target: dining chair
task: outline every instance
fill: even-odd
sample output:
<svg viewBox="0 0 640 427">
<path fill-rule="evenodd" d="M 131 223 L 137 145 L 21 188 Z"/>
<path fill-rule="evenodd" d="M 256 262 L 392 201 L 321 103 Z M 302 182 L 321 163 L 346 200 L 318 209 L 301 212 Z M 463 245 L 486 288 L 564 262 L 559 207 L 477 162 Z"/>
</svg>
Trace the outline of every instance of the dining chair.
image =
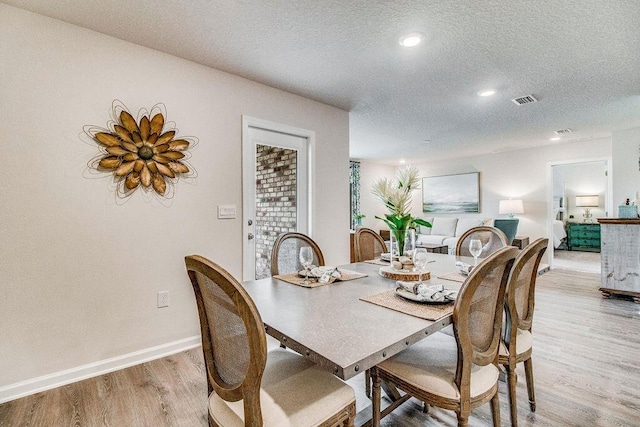
<svg viewBox="0 0 640 427">
<path fill-rule="evenodd" d="M 511 271 L 506 293 L 505 311 L 506 315 L 504 322 L 498 362 L 506 368 L 510 406 L 511 426 L 517 426 L 517 410 L 516 389 L 517 377 L 515 371 L 517 363 L 524 362 L 526 380 L 530 409 L 535 412 L 536 406 L 535 401 L 532 358 L 532 320 L 534 311 L 535 293 L 535 287 L 540 261 L 548 246 L 548 238 L 540 238 L 524 248 L 516 258 Z"/>
<path fill-rule="evenodd" d="M 496 251 L 474 269 L 462 285 L 453 308 L 453 337 L 445 334 L 435 334 L 413 345 L 372 368 L 371 373 L 373 383 L 372 396 L 372 426 L 380 426 L 381 380 L 390 383 L 426 404 L 456 411 L 459 426 L 467 426 L 471 410 L 490 401 L 494 426 L 500 426 L 498 391 L 498 357 L 505 291 L 511 267 L 519 249 L 514 247 L 506 247 Z"/>
<path fill-rule="evenodd" d="M 355 237 L 355 242 L 356 262 L 361 262 L 374 259 L 379 258 L 382 253 L 387 252 L 386 244 L 384 240 L 380 235 L 370 228 L 361 227 L 356 230 Z"/>
<path fill-rule="evenodd" d="M 323 255 L 321 250 L 317 243 L 308 236 L 298 232 L 288 232 L 279 235 L 273 245 L 271 256 L 271 275 L 274 276 L 280 274 L 288 274 L 301 271 L 303 268 L 299 260 L 300 247 L 308 246 L 313 249 L 314 256 L 313 265 L 318 266 L 324 266 L 325 264 Z"/>
<path fill-rule="evenodd" d="M 204 357 L 209 396 L 208 401 L 209 425 L 218 427 L 235 426 L 353 426 L 355 415 L 355 396 L 352 388 L 330 373 L 318 367 L 311 361 L 293 352 L 278 348 L 267 352 L 266 335 L 261 317 L 252 299 L 239 282 L 220 266 L 203 257 L 194 255 L 185 257 L 186 268 L 194 290 L 200 322 Z"/>
<path fill-rule="evenodd" d="M 355 262 L 361 262 L 374 259 L 379 258 L 381 254 L 387 251 L 386 243 L 380 234 L 369 228 L 363 227 L 357 227 L 355 234 Z M 365 370 L 365 395 L 369 398 L 371 395 L 371 387 L 370 374 L 369 370 Z"/>
<path fill-rule="evenodd" d="M 478 226 L 470 229 L 461 235 L 456 245 L 455 255 L 460 256 L 471 256 L 469 249 L 469 242 L 473 239 L 479 239 L 482 243 L 483 248 L 479 258 L 485 258 L 497 250 L 509 245 L 506 235 L 500 230 L 494 227 L 488 226 Z"/>
</svg>

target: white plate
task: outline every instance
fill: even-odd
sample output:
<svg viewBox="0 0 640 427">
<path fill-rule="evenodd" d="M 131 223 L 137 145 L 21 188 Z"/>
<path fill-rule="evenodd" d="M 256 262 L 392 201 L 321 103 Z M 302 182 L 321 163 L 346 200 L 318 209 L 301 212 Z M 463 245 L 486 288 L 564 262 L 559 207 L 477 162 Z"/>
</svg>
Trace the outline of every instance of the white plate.
<svg viewBox="0 0 640 427">
<path fill-rule="evenodd" d="M 398 286 L 395 291 L 397 295 L 409 300 L 416 302 L 427 304 L 439 305 L 443 304 L 447 304 L 454 301 L 455 299 L 454 297 L 452 300 L 450 296 L 446 296 L 444 301 L 433 301 L 420 299 L 419 296 Z"/>
</svg>

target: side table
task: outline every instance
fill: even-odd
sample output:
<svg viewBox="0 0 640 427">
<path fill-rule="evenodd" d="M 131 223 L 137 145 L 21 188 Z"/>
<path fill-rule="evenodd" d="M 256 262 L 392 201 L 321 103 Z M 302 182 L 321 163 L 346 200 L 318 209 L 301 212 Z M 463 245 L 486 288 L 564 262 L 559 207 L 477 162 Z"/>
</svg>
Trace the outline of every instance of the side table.
<svg viewBox="0 0 640 427">
<path fill-rule="evenodd" d="M 529 237 L 523 236 L 517 236 L 513 239 L 512 246 L 518 247 L 521 250 L 525 248 L 525 247 L 529 245 Z"/>
</svg>

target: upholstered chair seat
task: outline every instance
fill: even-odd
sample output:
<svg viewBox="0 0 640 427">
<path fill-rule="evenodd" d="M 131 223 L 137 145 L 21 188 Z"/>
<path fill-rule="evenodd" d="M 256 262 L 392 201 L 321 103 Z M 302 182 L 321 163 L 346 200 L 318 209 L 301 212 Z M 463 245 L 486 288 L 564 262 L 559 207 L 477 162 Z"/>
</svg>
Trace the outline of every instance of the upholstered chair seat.
<svg viewBox="0 0 640 427">
<path fill-rule="evenodd" d="M 264 426 L 292 427 L 299 426 L 318 426 L 324 423 L 334 414 L 354 402 L 354 391 L 336 377 L 327 374 L 327 372 L 311 362 L 290 351 L 283 349 L 275 349 L 268 352 L 267 361 L 260 388 L 260 400 Z M 213 391 L 209 399 L 209 414 L 215 423 L 222 426 L 245 427 L 243 401 L 226 402 Z"/>
<path fill-rule="evenodd" d="M 402 352 L 379 364 L 380 368 L 393 375 L 403 379 L 408 383 L 434 396 L 449 399 L 453 402 L 460 402 L 460 391 L 454 381 L 457 367 L 457 345 L 454 337 L 444 334 L 435 334 L 432 336 L 406 349 Z M 497 383 L 499 376 L 499 371 L 495 364 L 489 364 L 485 366 L 474 365 L 471 369 L 471 375 L 470 398 L 472 402 L 487 395 Z"/>
<path fill-rule="evenodd" d="M 518 329 L 516 333 L 516 356 L 524 354 L 531 351 L 533 346 L 533 339 L 532 334 L 530 331 Z M 503 340 L 501 342 L 499 353 L 500 356 L 508 357 L 509 353 L 508 349 Z"/>
</svg>

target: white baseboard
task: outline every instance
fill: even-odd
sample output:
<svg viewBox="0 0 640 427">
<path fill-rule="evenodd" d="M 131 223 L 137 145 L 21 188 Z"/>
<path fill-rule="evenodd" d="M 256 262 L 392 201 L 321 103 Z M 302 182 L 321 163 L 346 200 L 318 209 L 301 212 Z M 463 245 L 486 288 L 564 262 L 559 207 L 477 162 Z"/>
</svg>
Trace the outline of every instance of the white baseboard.
<svg viewBox="0 0 640 427">
<path fill-rule="evenodd" d="M 201 337 L 198 335 L 126 354 L 65 370 L 0 387 L 0 404 L 5 402 L 82 380 L 129 367 L 197 347 L 201 345 Z"/>
</svg>

